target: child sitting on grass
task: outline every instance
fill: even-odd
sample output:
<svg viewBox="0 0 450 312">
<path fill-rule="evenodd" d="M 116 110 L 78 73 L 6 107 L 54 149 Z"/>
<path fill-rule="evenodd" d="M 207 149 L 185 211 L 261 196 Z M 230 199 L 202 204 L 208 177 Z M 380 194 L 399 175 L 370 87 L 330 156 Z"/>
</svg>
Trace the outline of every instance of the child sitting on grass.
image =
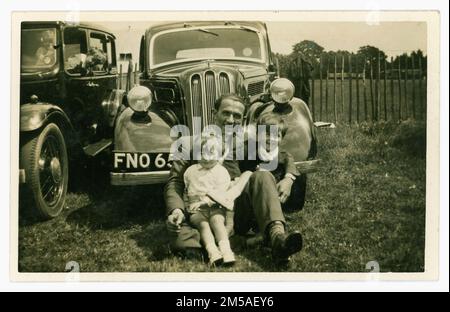
<svg viewBox="0 0 450 312">
<path fill-rule="evenodd" d="M 221 263 L 225 265 L 233 265 L 236 261 L 228 239 L 229 231 L 228 227 L 233 227 L 233 213 L 234 199 L 239 196 L 246 184 L 252 172 L 244 172 L 237 181 L 233 184 L 227 170 L 222 166 L 220 158 L 221 142 L 216 137 L 210 136 L 208 137 L 203 137 L 201 143 L 202 156 L 198 163 L 190 166 L 184 173 L 184 180 L 186 189 L 187 201 L 187 210 L 190 222 L 193 226 L 199 230 L 202 242 L 208 254 L 210 265 L 217 265 Z"/>
</svg>

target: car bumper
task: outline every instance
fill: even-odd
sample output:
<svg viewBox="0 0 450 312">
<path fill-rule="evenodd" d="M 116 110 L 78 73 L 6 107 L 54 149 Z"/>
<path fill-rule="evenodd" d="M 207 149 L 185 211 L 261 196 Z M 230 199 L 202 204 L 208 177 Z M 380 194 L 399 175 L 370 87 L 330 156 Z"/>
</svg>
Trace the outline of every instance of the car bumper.
<svg viewBox="0 0 450 312">
<path fill-rule="evenodd" d="M 110 175 L 112 185 L 121 186 L 145 185 L 152 184 L 159 184 L 166 183 L 168 179 L 170 171 L 165 171 L 144 172 L 130 173 L 117 173 L 111 172 Z"/>
<path fill-rule="evenodd" d="M 166 170 L 166 171 L 143 172 L 129 173 L 117 173 L 111 172 L 110 175 L 112 185 L 121 186 L 145 185 L 154 184 L 162 184 L 167 182 L 169 175 L 170 171 Z M 312 173 L 320 170 L 321 160 L 312 160 L 310 161 L 295 162 L 298 171 L 302 174 Z"/>
</svg>

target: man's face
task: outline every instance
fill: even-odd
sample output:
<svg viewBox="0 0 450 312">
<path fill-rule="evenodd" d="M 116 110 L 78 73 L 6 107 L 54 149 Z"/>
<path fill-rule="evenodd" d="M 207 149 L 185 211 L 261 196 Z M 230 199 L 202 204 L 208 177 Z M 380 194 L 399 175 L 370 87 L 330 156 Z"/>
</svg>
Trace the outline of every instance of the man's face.
<svg viewBox="0 0 450 312">
<path fill-rule="evenodd" d="M 216 125 L 220 127 L 224 133 L 226 125 L 234 126 L 242 124 L 244 116 L 245 107 L 243 103 L 230 99 L 224 99 L 215 115 L 215 121 Z"/>
<path fill-rule="evenodd" d="M 282 137 L 281 129 L 272 127 L 278 125 L 272 125 L 268 124 L 270 125 L 265 125 L 266 130 L 265 133 L 266 134 L 265 138 L 266 144 L 266 148 L 273 147 L 277 147 L 281 141 Z"/>
</svg>

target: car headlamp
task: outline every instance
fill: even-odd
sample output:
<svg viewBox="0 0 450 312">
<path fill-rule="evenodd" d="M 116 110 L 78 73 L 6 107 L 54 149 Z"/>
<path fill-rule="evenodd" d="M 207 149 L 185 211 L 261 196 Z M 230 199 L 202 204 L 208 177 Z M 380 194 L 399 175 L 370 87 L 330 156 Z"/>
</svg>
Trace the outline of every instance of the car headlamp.
<svg viewBox="0 0 450 312">
<path fill-rule="evenodd" d="M 292 99 L 294 94 L 295 88 L 291 81 L 285 78 L 280 78 L 273 81 L 270 86 L 270 91 L 272 98 L 276 103 L 283 104 L 287 103 Z"/>
<path fill-rule="evenodd" d="M 128 103 L 131 109 L 136 112 L 139 113 L 144 113 L 148 112 L 152 102 L 152 92 L 147 87 L 141 86 L 138 86 L 134 87 L 128 92 L 127 97 Z"/>
</svg>

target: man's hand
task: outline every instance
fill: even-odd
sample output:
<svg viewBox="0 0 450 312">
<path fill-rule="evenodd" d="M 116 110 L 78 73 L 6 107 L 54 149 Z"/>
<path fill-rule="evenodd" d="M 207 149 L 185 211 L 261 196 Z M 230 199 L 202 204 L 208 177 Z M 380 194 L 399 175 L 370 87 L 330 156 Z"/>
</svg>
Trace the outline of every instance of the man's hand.
<svg viewBox="0 0 450 312">
<path fill-rule="evenodd" d="M 281 203 L 285 203 L 289 197 L 291 193 L 291 189 L 293 184 L 293 180 L 289 178 L 284 178 L 284 179 L 280 181 L 277 185 L 277 187 L 279 195 L 279 199 Z"/>
<path fill-rule="evenodd" d="M 167 228 L 169 232 L 175 233 L 179 233 L 180 232 L 181 224 L 184 220 L 185 218 L 183 211 L 180 209 L 174 209 L 168 217 L 166 223 Z"/>
</svg>

